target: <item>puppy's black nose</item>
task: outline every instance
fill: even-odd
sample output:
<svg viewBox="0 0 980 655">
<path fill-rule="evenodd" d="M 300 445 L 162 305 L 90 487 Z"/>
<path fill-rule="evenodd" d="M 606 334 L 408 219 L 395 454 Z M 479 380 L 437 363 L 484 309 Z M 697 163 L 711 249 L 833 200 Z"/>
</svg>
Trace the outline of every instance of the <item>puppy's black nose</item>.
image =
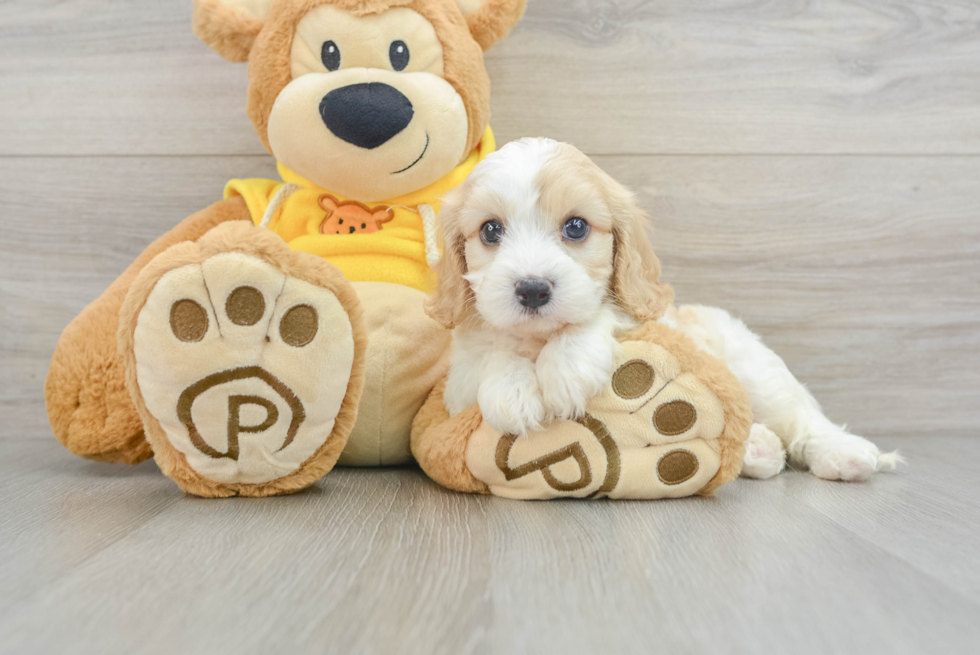
<svg viewBox="0 0 980 655">
<path fill-rule="evenodd" d="M 515 292 L 521 305 L 533 309 L 546 305 L 551 300 L 552 284 L 549 282 L 539 278 L 525 278 L 517 282 Z"/>
<path fill-rule="evenodd" d="M 392 86 L 382 83 L 361 83 L 338 88 L 325 95 L 321 101 L 319 108 L 322 119 L 328 129 L 339 138 L 361 148 L 372 149 L 384 144 L 408 126 L 413 118 L 414 110 L 408 98 Z"/>
</svg>

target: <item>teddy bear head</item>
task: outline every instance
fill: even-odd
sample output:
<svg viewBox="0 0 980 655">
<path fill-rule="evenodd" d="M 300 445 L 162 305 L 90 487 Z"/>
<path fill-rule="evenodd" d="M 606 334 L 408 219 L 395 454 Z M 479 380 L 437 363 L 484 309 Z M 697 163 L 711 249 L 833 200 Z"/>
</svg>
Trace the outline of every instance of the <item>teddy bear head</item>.
<svg viewBox="0 0 980 655">
<path fill-rule="evenodd" d="M 227 60 L 248 62 L 248 114 L 263 144 L 282 164 L 318 186 L 364 202 L 384 200 L 424 188 L 449 173 L 480 141 L 489 121 L 489 81 L 482 53 L 507 34 L 523 14 L 526 0 L 194 0 L 194 32 Z"/>
</svg>

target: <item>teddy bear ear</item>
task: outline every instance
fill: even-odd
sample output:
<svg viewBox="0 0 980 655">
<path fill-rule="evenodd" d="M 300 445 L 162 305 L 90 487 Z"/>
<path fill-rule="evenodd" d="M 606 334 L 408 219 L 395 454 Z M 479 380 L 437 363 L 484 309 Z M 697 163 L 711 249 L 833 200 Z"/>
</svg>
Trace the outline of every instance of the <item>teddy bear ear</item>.
<svg viewBox="0 0 980 655">
<path fill-rule="evenodd" d="M 263 26 L 273 0 L 193 0 L 193 30 L 196 35 L 220 55 L 230 61 L 241 62 L 247 61 L 249 53 L 256 37 Z"/>
<path fill-rule="evenodd" d="M 462 12 L 468 24 L 471 34 L 481 47 L 485 51 L 507 36 L 523 15 L 526 7 L 526 0 L 456 0 L 457 4 Z"/>
</svg>

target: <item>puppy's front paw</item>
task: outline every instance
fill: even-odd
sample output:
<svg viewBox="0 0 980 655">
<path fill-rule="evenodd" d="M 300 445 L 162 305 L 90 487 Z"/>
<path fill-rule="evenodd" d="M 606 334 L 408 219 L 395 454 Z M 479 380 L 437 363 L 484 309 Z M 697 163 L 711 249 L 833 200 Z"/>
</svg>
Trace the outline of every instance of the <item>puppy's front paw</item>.
<svg viewBox="0 0 980 655">
<path fill-rule="evenodd" d="M 532 431 L 541 430 L 545 417 L 545 411 L 533 365 L 529 360 L 519 359 L 506 368 L 488 373 L 480 385 L 478 400 L 483 418 L 489 425 L 505 434 L 523 436 Z"/>
<path fill-rule="evenodd" d="M 741 476 L 756 479 L 768 479 L 780 473 L 785 467 L 785 452 L 779 438 L 766 426 L 757 423 L 752 425 L 749 436 L 745 443 L 745 451 Z"/>
<path fill-rule="evenodd" d="M 603 391 L 611 376 L 614 356 L 612 341 L 602 335 L 584 334 L 552 340 L 543 348 L 537 360 L 536 371 L 546 413 L 553 418 L 570 420 L 582 417 L 585 413 L 586 405 L 589 400 Z"/>
</svg>

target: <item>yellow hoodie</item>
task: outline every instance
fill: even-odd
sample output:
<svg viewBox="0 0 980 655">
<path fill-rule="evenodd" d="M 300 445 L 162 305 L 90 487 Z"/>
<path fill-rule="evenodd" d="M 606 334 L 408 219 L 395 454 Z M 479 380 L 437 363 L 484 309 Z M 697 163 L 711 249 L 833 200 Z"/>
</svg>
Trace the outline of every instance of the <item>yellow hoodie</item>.
<svg viewBox="0 0 980 655">
<path fill-rule="evenodd" d="M 444 177 L 421 190 L 368 206 L 329 192 L 300 177 L 279 162 L 278 171 L 284 182 L 262 179 L 230 180 L 225 187 L 224 197 L 242 196 L 256 225 L 261 223 L 270 204 L 285 184 L 294 185 L 285 191 L 291 191 L 268 222 L 268 227 L 284 239 L 292 249 L 319 255 L 340 269 L 349 281 L 376 281 L 400 284 L 428 292 L 434 287 L 434 276 L 427 262 L 423 213 L 427 204 L 438 214 L 441 196 L 463 181 L 480 161 L 495 150 L 494 136 L 489 126 L 478 145 L 463 162 Z"/>
</svg>

